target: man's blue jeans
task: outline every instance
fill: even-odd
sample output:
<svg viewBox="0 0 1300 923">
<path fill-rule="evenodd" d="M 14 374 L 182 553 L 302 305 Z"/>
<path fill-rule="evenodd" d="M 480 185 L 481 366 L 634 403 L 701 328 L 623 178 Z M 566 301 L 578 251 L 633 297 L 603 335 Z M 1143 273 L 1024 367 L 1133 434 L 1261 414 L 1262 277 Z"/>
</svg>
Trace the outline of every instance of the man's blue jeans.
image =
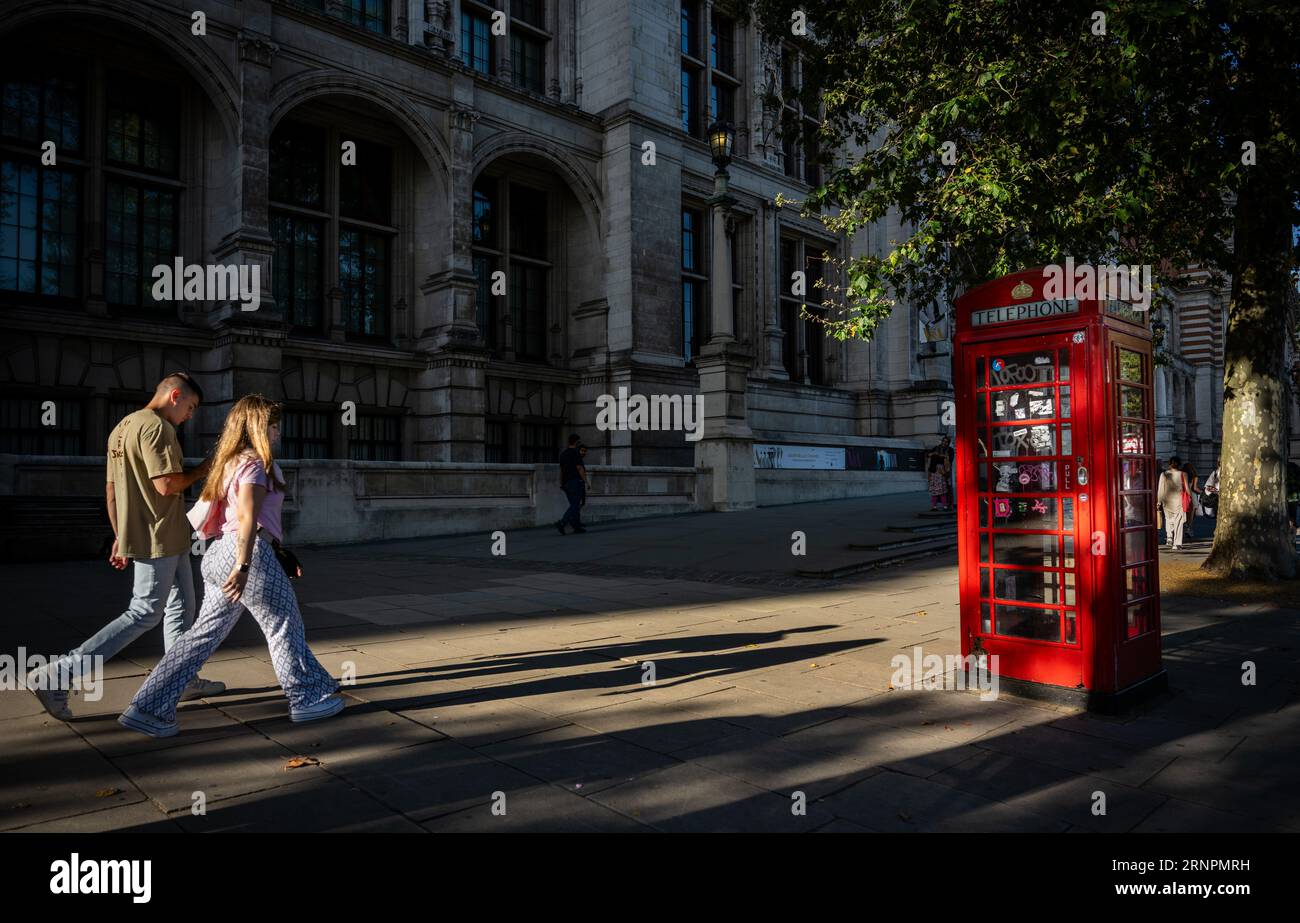
<svg viewBox="0 0 1300 923">
<path fill-rule="evenodd" d="M 82 663 L 82 657 L 102 656 L 105 663 L 141 635 L 163 621 L 164 627 L 164 650 L 169 650 L 194 621 L 196 597 L 188 548 L 184 553 L 169 557 L 133 560 L 134 576 L 133 597 L 126 611 L 68 654 L 77 663 Z"/>
<path fill-rule="evenodd" d="M 560 521 L 565 525 L 569 525 L 575 528 L 581 528 L 580 511 L 585 494 L 585 482 L 580 478 L 574 478 L 564 484 L 563 489 L 570 504 L 568 509 Z"/>
</svg>

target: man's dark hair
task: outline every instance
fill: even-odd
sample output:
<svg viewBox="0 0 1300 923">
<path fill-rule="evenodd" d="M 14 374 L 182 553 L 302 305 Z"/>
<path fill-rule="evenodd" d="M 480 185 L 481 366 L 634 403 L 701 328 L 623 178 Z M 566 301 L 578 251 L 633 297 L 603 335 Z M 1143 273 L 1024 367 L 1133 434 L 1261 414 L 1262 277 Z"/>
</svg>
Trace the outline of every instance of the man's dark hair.
<svg viewBox="0 0 1300 923">
<path fill-rule="evenodd" d="M 568 439 L 568 445 L 571 447 L 577 445 L 580 441 L 579 435 L 575 434 L 571 434 Z"/>
<path fill-rule="evenodd" d="M 1168 465 L 1176 469 L 1181 468 L 1181 459 L 1177 456 L 1172 456 L 1168 461 Z"/>
<path fill-rule="evenodd" d="M 180 388 L 194 395 L 202 403 L 204 399 L 203 392 L 201 388 L 187 372 L 177 371 L 168 374 L 160 381 L 155 390 L 156 395 L 168 392 L 175 388 Z"/>
</svg>

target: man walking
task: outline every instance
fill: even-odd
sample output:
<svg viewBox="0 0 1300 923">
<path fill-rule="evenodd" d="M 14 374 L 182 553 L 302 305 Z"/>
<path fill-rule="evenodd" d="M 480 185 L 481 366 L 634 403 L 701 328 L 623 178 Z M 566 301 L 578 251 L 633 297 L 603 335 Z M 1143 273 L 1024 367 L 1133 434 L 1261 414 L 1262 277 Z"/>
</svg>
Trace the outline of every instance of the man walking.
<svg viewBox="0 0 1300 923">
<path fill-rule="evenodd" d="M 554 524 L 561 535 L 565 534 L 565 525 L 571 525 L 575 533 L 582 533 L 586 531 L 580 520 L 580 510 L 585 498 L 586 484 L 586 471 L 579 448 L 580 440 L 578 435 L 574 434 L 569 437 L 568 446 L 559 456 L 560 473 L 560 484 L 569 502 L 568 509 L 562 518 Z"/>
<path fill-rule="evenodd" d="M 110 659 L 147 630 L 164 621 L 164 647 L 169 650 L 194 620 L 195 588 L 189 559 L 191 535 L 183 504 L 183 490 L 206 475 L 211 460 L 188 472 L 183 469 L 183 458 L 175 427 L 190 419 L 202 399 L 202 391 L 188 374 L 178 371 L 162 379 L 147 406 L 123 418 L 109 435 L 106 486 L 107 511 L 115 536 L 109 563 L 121 571 L 134 560 L 133 598 L 126 611 L 72 651 L 27 675 L 27 685 L 50 715 L 65 721 L 73 717 L 67 703 L 70 681 L 91 658 Z M 185 689 L 184 700 L 217 694 L 225 690 L 224 684 L 197 678 Z"/>
</svg>

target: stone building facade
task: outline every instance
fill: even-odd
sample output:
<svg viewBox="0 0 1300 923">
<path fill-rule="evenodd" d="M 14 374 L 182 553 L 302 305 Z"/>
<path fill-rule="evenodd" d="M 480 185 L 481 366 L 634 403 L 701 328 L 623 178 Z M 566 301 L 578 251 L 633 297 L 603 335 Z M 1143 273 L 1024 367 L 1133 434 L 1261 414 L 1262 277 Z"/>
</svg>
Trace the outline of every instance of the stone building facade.
<svg viewBox="0 0 1300 923">
<path fill-rule="evenodd" d="M 782 135 L 768 95 L 800 81 L 798 48 L 764 39 L 742 5 L 702 0 L 215 0 L 201 7 L 172 0 L 0 0 L 3 196 L 0 224 L 1 454 L 98 456 L 111 426 L 169 369 L 191 369 L 208 399 L 182 435 L 188 455 L 209 447 L 231 402 L 252 391 L 285 401 L 284 457 L 469 465 L 552 463 L 566 433 L 580 432 L 600 465 L 696 466 L 698 450 L 678 432 L 597 430 L 597 399 L 604 394 L 698 394 L 722 301 L 730 298 L 729 393 L 744 441 L 911 451 L 936 437 L 948 388 L 947 342 L 922 342 L 927 314 L 903 304 L 872 343 L 838 343 L 801 315 L 822 293 L 790 294 L 791 272 L 834 273 L 821 254 L 839 257 L 882 245 L 895 229 L 883 226 L 845 240 L 775 198 L 800 199 L 820 175 L 806 147 Z M 242 266 L 259 272 L 258 309 L 208 290 L 165 302 L 154 298 L 152 268 L 179 259 L 184 266 Z M 717 116 L 737 126 L 727 202 L 718 204 L 706 127 Z M 818 497 L 768 484 L 759 503 Z M 821 496 L 855 493 L 852 471 Z M 719 255 L 729 262 L 729 294 L 719 284 Z M 48 400 L 57 404 L 57 424 L 38 419 Z M 817 116 L 790 105 L 788 114 L 810 125 Z"/>
</svg>

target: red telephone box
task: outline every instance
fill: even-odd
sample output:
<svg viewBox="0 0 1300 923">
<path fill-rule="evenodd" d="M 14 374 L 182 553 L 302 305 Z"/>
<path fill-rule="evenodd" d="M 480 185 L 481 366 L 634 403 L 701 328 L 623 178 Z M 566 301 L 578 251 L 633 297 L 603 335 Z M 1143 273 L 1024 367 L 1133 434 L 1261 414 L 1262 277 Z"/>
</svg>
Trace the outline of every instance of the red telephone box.
<svg viewBox="0 0 1300 923">
<path fill-rule="evenodd" d="M 990 664 L 1011 691 L 1080 703 L 1101 711 L 1121 710 L 1137 697 L 1166 688 L 1160 647 L 1151 340 L 1146 313 L 1121 300 L 1044 299 L 1045 269 L 1014 273 L 973 288 L 957 299 L 953 365 L 957 409 L 956 446 L 962 655 L 998 655 Z"/>
</svg>

